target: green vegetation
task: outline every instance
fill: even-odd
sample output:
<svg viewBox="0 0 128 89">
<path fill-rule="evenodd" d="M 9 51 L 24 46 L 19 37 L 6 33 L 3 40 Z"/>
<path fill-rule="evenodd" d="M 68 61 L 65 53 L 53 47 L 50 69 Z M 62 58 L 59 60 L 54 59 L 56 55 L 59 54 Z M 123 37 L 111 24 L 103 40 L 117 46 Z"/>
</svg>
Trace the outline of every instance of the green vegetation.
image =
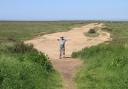
<svg viewBox="0 0 128 89">
<path fill-rule="evenodd" d="M 128 22 L 115 22 L 115 23 L 106 23 L 107 28 L 106 29 L 103 29 L 111 33 L 111 37 L 113 38 L 113 41 L 119 42 L 118 43 L 122 43 L 122 44 L 128 43 Z M 124 42 L 126 42 L 124 43 Z M 123 43 L 122 42 L 123 42 Z"/>
<path fill-rule="evenodd" d="M 0 89 L 61 89 L 62 85 L 61 86 L 61 81 L 58 74 L 53 68 L 51 62 L 49 61 L 47 56 L 43 53 L 38 52 L 36 49 L 34 49 L 32 45 L 27 45 L 22 42 L 14 43 L 12 41 L 12 43 L 4 45 L 1 44 L 0 51 Z"/>
<path fill-rule="evenodd" d="M 107 27 L 103 29 L 110 32 L 113 39 L 113 41 L 108 43 L 104 43 L 97 46 L 89 47 L 91 48 L 86 48 L 78 52 L 74 52 L 72 55 L 72 57 L 77 58 L 75 57 L 80 58 L 83 60 L 84 60 L 84 64 L 81 68 L 79 72 L 77 74 L 75 79 L 78 87 L 78 89 L 128 89 L 128 54 L 128 22 L 116 22 L 112 23 L 105 23 Z"/>
<path fill-rule="evenodd" d="M 64 21 L 57 21 L 55 22 L 0 22 L 0 41 L 11 40 L 24 40 L 29 39 L 35 36 L 43 35 L 44 34 L 56 32 L 63 31 L 67 31 L 74 27 L 82 26 L 83 25 L 87 23 L 88 23 L 90 22 L 74 21 L 75 22 L 71 21 L 68 22 Z"/>
</svg>

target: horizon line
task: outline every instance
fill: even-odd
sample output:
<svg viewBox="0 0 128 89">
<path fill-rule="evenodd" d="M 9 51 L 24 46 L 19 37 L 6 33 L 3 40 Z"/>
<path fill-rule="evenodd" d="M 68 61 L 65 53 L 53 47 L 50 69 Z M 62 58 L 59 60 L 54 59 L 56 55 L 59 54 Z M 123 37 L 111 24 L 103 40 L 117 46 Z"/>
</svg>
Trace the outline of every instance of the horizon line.
<svg viewBox="0 0 128 89">
<path fill-rule="evenodd" d="M 55 21 L 128 21 L 128 19 L 101 19 L 103 20 L 99 19 L 88 19 L 84 20 L 78 19 L 74 20 L 76 19 L 72 20 L 68 19 L 70 20 L 62 20 L 64 19 L 60 20 L 28 20 L 22 19 L 24 20 L 18 19 L 17 20 L 15 19 L 13 20 L 0 20 L 0 22 L 5 21 L 11 21 L 9 22 L 13 21 L 11 22 L 16 21 L 22 22 L 25 21 L 25 22 L 29 21 L 27 22 L 32 21 L 36 21 L 34 22 L 39 21 L 43 21 L 41 22 L 45 21 L 43 22 L 48 21 L 52 21 L 50 22 Z"/>
</svg>

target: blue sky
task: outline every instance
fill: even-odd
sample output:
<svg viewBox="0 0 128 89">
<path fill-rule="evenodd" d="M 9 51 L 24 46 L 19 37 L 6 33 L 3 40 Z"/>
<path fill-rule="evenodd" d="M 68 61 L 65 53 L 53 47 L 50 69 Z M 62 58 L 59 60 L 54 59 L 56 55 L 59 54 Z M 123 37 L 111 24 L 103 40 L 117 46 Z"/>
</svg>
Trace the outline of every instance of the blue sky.
<svg viewBox="0 0 128 89">
<path fill-rule="evenodd" d="M 128 20 L 128 0 L 0 0 L 0 20 Z"/>
</svg>

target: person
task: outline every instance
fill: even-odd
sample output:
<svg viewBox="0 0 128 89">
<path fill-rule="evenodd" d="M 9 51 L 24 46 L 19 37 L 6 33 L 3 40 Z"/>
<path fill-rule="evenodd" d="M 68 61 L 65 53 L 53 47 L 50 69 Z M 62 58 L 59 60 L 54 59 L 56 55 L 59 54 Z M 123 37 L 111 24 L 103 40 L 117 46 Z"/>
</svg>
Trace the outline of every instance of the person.
<svg viewBox="0 0 128 89">
<path fill-rule="evenodd" d="M 61 60 L 62 56 L 64 59 L 65 55 L 65 46 L 66 40 L 63 36 L 61 37 L 59 38 L 61 39 L 57 39 L 59 42 L 60 49 L 60 53 L 59 57 Z"/>
</svg>

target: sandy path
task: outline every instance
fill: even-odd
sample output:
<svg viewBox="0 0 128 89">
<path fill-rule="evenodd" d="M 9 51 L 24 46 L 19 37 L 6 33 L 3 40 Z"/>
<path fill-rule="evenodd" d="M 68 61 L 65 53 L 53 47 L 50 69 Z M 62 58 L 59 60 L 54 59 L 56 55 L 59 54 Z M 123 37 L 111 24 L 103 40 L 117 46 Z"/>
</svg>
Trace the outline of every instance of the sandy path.
<svg viewBox="0 0 128 89">
<path fill-rule="evenodd" d="M 110 34 L 106 32 L 100 31 L 99 30 L 100 35 L 97 37 L 86 37 L 84 34 L 85 31 L 86 33 L 89 29 L 97 27 L 98 28 L 102 28 L 103 24 L 92 23 L 85 26 L 83 26 L 79 28 L 73 28 L 72 30 L 65 32 L 61 32 L 50 34 L 49 34 L 32 39 L 33 40 L 26 41 L 26 43 L 32 43 L 36 49 L 37 49 L 42 52 L 45 52 L 49 56 L 52 63 L 56 70 L 61 74 L 63 81 L 64 85 L 64 89 L 76 89 L 75 87 L 75 83 L 73 81 L 73 77 L 76 70 L 82 63 L 82 61 L 80 60 L 72 59 L 71 56 L 72 52 L 81 50 L 81 49 L 85 47 L 89 47 L 93 45 L 98 45 L 96 44 L 103 43 L 105 41 L 111 40 L 110 39 Z M 66 57 L 68 58 L 62 59 L 57 59 L 59 58 L 59 54 L 58 51 L 59 51 L 57 39 L 61 36 L 63 36 L 68 40 L 66 44 Z"/>
</svg>

